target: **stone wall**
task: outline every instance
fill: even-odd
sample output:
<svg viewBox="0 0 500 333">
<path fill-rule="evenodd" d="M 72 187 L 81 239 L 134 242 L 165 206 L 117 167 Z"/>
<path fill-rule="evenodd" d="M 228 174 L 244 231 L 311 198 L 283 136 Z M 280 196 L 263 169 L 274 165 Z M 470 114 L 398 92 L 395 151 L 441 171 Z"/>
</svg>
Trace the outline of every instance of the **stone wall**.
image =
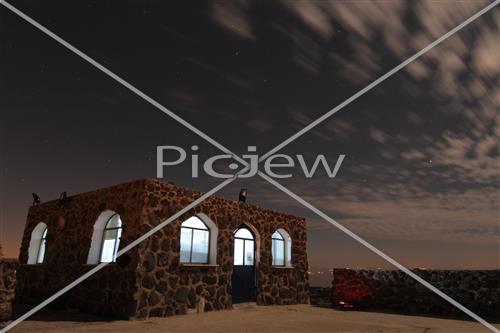
<svg viewBox="0 0 500 333">
<path fill-rule="evenodd" d="M 86 264 L 92 237 L 94 224 L 100 214 L 106 210 L 111 210 L 119 214 L 126 225 L 122 232 L 120 247 L 123 247 L 138 237 L 141 230 L 141 215 L 144 198 L 145 179 L 72 196 L 68 205 L 61 207 L 56 200 L 30 207 L 21 246 L 19 260 L 21 264 L 17 274 L 16 303 L 34 305 L 39 303 L 95 266 Z M 134 316 L 135 305 L 133 297 L 136 286 L 136 269 L 138 262 L 137 248 L 126 253 L 131 262 L 124 266 L 112 263 L 54 302 L 51 306 L 69 308 L 78 308 L 91 313 L 123 317 Z M 44 264 L 27 265 L 29 244 L 32 230 L 40 222 L 44 222 L 48 229 Z"/>
<path fill-rule="evenodd" d="M 11 319 L 12 311 L 12 305 L 14 298 L 15 294 L 16 278 L 16 271 L 18 267 L 18 261 L 15 259 L 0 259 L 0 321 L 7 321 Z"/>
<path fill-rule="evenodd" d="M 185 215 L 170 224 L 140 247 L 140 265 L 138 270 L 139 302 L 137 310 L 138 316 L 161 316 L 184 313 L 203 304 L 201 311 L 207 311 L 231 308 L 231 278 L 233 263 L 233 231 L 243 224 L 247 224 L 256 234 L 256 303 L 262 305 L 308 303 L 307 253 L 306 249 L 307 235 L 305 219 L 234 201 L 215 197 L 210 197 Z M 207 266 L 190 266 L 179 263 L 180 223 L 189 217 L 201 213 L 205 214 L 218 226 L 217 265 Z M 150 229 L 203 194 L 177 187 L 172 184 L 150 181 L 146 188 L 148 193 L 142 220 L 146 221 L 145 228 Z M 293 268 L 278 268 L 272 266 L 271 243 L 271 234 L 279 228 L 285 229 L 292 238 L 292 254 Z"/>
<path fill-rule="evenodd" d="M 332 296 L 333 305 L 338 305 L 341 301 L 346 302 L 359 309 L 387 310 L 396 312 L 422 314 L 453 316 L 461 317 L 465 316 L 460 310 L 453 306 L 401 271 L 395 270 L 364 270 L 334 269 L 333 273 Z M 414 270 L 414 272 L 437 288 L 479 315 L 489 318 L 500 318 L 500 270 L 481 271 L 461 270 Z"/>
<path fill-rule="evenodd" d="M 257 247 L 257 304 L 288 304 L 308 302 L 308 286 L 306 240 L 307 235 L 305 219 L 217 197 L 211 197 L 173 222 L 120 258 L 117 263 L 110 264 L 55 302 L 55 306 L 67 308 L 78 308 L 86 312 L 127 318 L 134 317 L 163 316 L 186 313 L 189 309 L 204 304 L 202 311 L 226 309 L 231 308 L 231 278 L 233 258 L 233 231 L 243 223 L 249 224 L 258 234 Z M 19 260 L 22 264 L 17 275 L 16 303 L 32 305 L 37 304 L 95 266 L 86 264 L 94 223 L 103 211 L 111 210 L 119 214 L 123 223 L 123 229 L 120 244 L 122 248 L 199 197 L 202 193 L 178 187 L 171 183 L 145 179 L 72 196 L 70 203 L 62 207 L 55 200 L 30 208 L 22 242 Z M 217 265 L 187 266 L 179 263 L 180 222 L 198 213 L 205 213 L 219 228 L 217 247 Z M 293 268 L 276 268 L 271 266 L 271 234 L 278 228 L 284 228 L 292 238 Z M 32 231 L 39 222 L 45 222 L 48 227 L 45 259 L 43 264 L 27 265 L 28 249 Z"/>
<path fill-rule="evenodd" d="M 314 306 L 331 308 L 333 304 L 332 303 L 332 288 L 330 287 L 326 287 L 310 286 L 309 289 L 310 304 Z"/>
</svg>

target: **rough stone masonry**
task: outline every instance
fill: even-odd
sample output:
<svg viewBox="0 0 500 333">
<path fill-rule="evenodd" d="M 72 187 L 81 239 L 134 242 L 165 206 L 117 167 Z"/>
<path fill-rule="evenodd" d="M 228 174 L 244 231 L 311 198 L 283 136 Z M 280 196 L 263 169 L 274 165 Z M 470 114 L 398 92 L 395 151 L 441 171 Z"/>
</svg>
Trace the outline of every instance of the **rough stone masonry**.
<svg viewBox="0 0 500 333">
<path fill-rule="evenodd" d="M 16 271 L 19 265 L 17 260 L 13 259 L 6 259 L 2 258 L 0 261 L 0 321 L 6 321 L 11 319 L 12 313 L 12 303 L 14 299 L 15 295 L 16 277 Z"/>
<path fill-rule="evenodd" d="M 56 301 L 53 305 L 64 308 L 78 308 L 84 312 L 128 318 L 182 314 L 203 304 L 202 312 L 232 308 L 231 287 L 231 276 L 233 269 L 233 231 L 243 224 L 251 225 L 258 234 L 256 254 L 256 302 L 260 305 L 308 303 L 308 265 L 306 249 L 307 233 L 305 219 L 259 207 L 217 197 L 210 197 L 185 215 L 171 223 L 151 237 L 81 284 Z M 66 205 L 59 205 L 57 200 L 30 207 L 23 237 L 19 259 L 21 265 L 17 272 L 16 302 L 20 304 L 37 304 L 93 267 L 86 262 L 90 247 L 94 223 L 103 211 L 110 210 L 119 214 L 123 223 L 120 247 L 125 246 L 199 197 L 203 193 L 176 186 L 172 183 L 149 179 L 144 179 L 72 196 Z M 199 213 L 205 214 L 217 225 L 218 231 L 216 265 L 185 265 L 179 262 L 180 236 L 180 224 L 188 218 Z M 272 266 L 271 235 L 279 228 L 286 230 L 292 238 L 292 253 L 293 267 L 276 267 Z M 32 231 L 39 222 L 44 222 L 48 229 L 44 264 L 27 265 L 29 243 Z"/>
<path fill-rule="evenodd" d="M 340 302 L 347 303 L 357 309 L 364 309 L 390 311 L 408 314 L 421 314 L 460 317 L 465 316 L 462 312 L 404 273 L 398 270 L 340 269 L 334 269 L 331 297 L 333 306 L 338 306 Z M 500 320 L 500 270 L 425 270 L 417 269 L 413 271 L 424 279 L 480 316 L 496 320 Z"/>
</svg>

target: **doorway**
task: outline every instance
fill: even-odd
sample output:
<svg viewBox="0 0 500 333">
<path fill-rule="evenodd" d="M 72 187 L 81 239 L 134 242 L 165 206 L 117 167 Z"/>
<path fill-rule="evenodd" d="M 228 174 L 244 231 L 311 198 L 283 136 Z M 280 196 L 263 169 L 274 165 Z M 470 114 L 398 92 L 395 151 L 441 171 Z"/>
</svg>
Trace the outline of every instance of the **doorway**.
<svg viewBox="0 0 500 333">
<path fill-rule="evenodd" d="M 234 231 L 234 255 L 232 279 L 232 300 L 233 304 L 247 302 L 255 302 L 255 236 L 249 228 L 244 225 Z"/>
</svg>

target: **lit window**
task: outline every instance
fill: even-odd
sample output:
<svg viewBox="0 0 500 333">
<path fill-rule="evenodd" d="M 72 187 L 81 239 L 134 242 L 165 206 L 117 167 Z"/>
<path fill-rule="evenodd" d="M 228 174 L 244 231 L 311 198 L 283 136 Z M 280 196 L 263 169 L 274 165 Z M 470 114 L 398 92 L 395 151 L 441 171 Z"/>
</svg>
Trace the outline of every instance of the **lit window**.
<svg viewBox="0 0 500 333">
<path fill-rule="evenodd" d="M 180 249 L 180 263 L 196 263 L 209 264 L 209 249 L 210 231 L 204 222 L 196 216 L 192 216 L 181 224 Z"/>
<path fill-rule="evenodd" d="M 272 265 L 277 266 L 291 266 L 291 239 L 287 232 L 283 229 L 279 229 L 272 234 Z"/>
<path fill-rule="evenodd" d="M 255 244 L 254 237 L 250 231 L 246 228 L 242 227 L 235 232 L 234 237 L 235 238 L 234 245 L 234 265 L 239 266 L 254 266 Z"/>
<path fill-rule="evenodd" d="M 46 244 L 47 230 L 49 229 L 45 228 L 44 233 L 43 231 L 42 237 L 40 241 L 40 246 L 39 246 L 37 258 L 36 263 L 39 264 L 43 263 L 45 255 Z"/>
<path fill-rule="evenodd" d="M 272 256 L 273 260 L 272 264 L 276 266 L 284 266 L 285 264 L 285 242 L 281 234 L 277 231 L 272 235 Z"/>
<path fill-rule="evenodd" d="M 44 222 L 39 222 L 35 227 L 32 232 L 28 250 L 28 259 L 27 264 L 40 264 L 44 262 L 46 250 L 47 226 Z"/>
<path fill-rule="evenodd" d="M 106 224 L 103 232 L 102 243 L 101 249 L 100 262 L 112 262 L 116 261 L 116 255 L 118 251 L 122 228 L 122 223 L 119 215 L 114 213 L 109 219 Z"/>
</svg>

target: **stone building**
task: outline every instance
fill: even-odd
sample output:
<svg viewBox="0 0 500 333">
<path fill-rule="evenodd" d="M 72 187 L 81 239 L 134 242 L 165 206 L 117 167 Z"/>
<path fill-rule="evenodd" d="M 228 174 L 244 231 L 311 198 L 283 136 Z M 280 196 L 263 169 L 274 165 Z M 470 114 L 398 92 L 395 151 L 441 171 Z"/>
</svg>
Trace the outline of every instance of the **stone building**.
<svg viewBox="0 0 500 333">
<path fill-rule="evenodd" d="M 20 266 L 17 272 L 16 303 L 32 305 L 37 304 L 101 262 L 111 263 L 57 300 L 53 305 L 65 308 L 77 308 L 84 312 L 130 318 L 183 314 L 192 309 L 203 311 L 230 309 L 233 303 L 254 301 L 260 305 L 309 303 L 306 243 L 306 219 L 239 202 L 212 196 L 125 254 L 116 258 L 117 251 L 186 206 L 203 193 L 176 186 L 172 183 L 148 179 L 126 183 L 32 206 L 29 211 L 20 252 Z"/>
</svg>

